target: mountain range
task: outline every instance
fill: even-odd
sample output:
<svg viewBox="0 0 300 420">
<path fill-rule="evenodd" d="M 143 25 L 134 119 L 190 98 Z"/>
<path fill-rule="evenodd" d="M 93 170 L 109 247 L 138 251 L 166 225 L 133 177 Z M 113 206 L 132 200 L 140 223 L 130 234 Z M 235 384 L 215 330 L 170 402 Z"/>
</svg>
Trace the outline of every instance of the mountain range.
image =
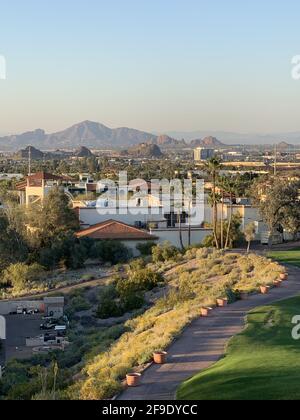
<svg viewBox="0 0 300 420">
<path fill-rule="evenodd" d="M 263 145 L 279 143 L 290 143 L 292 148 L 294 143 L 300 145 L 300 132 L 269 134 L 243 134 L 217 131 L 219 132 L 195 131 L 197 132 L 171 132 L 161 135 L 124 127 L 112 129 L 100 123 L 89 121 L 84 121 L 66 129 L 58 132 L 47 134 L 44 130 L 39 129 L 21 134 L 0 136 L 0 151 L 17 151 L 25 148 L 29 145 L 45 151 L 53 151 L 57 149 L 70 150 L 77 149 L 82 146 L 91 149 L 123 150 L 137 145 L 147 143 L 155 145 L 162 149 L 175 148 L 181 149 L 187 147 L 220 147 L 228 145 Z"/>
<path fill-rule="evenodd" d="M 214 131 L 212 130 L 208 131 L 201 130 L 197 131 L 188 132 L 184 131 L 168 131 L 166 134 L 173 138 L 178 140 L 184 138 L 187 143 L 200 138 L 202 139 L 208 136 L 212 136 L 216 138 L 223 143 L 230 145 L 272 145 L 276 143 L 285 142 L 291 143 L 293 145 L 300 145 L 300 131 L 293 132 L 269 133 L 265 134 L 257 133 L 243 133 L 220 131 Z"/>
<path fill-rule="evenodd" d="M 88 148 L 101 149 L 115 149 L 129 147 L 156 139 L 158 137 L 150 133 L 128 128 L 121 128 L 111 129 L 99 123 L 89 121 L 85 121 L 59 132 L 48 134 L 43 130 L 39 129 L 31 132 L 27 132 L 22 134 L 0 137 L 0 150 L 5 151 L 15 151 L 30 145 L 43 150 L 53 150 L 58 148 L 67 150 L 77 148 L 83 146 Z"/>
<path fill-rule="evenodd" d="M 72 150 L 82 147 L 93 149 L 116 149 L 122 150 L 143 144 L 147 144 L 155 146 L 162 149 L 175 148 L 180 149 L 188 147 L 194 147 L 201 146 L 210 147 L 225 146 L 214 137 L 208 137 L 203 140 L 196 140 L 188 144 L 182 139 L 178 140 L 167 135 L 157 135 L 134 129 L 128 128 L 121 128 L 111 129 L 100 123 L 88 121 L 84 121 L 62 131 L 50 134 L 47 134 L 44 130 L 39 129 L 21 134 L 0 137 L 0 151 L 17 151 L 22 149 L 24 154 L 26 154 L 26 147 L 31 146 L 44 151 L 52 151 L 57 149 Z"/>
</svg>

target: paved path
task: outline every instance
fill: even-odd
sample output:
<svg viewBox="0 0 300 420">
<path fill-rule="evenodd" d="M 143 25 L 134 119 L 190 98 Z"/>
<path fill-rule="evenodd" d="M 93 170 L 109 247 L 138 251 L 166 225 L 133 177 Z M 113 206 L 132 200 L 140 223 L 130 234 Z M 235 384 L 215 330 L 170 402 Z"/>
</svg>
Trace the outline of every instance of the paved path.
<svg viewBox="0 0 300 420">
<path fill-rule="evenodd" d="M 174 400 L 176 391 L 179 385 L 184 381 L 198 373 L 202 370 L 208 368 L 223 356 L 225 347 L 229 339 L 242 331 L 245 325 L 245 318 L 248 312 L 256 307 L 268 304 L 300 294 L 300 269 L 291 266 L 289 269 L 290 276 L 288 282 L 284 282 L 282 287 L 277 289 L 272 289 L 269 295 L 255 295 L 246 301 L 241 301 L 223 308 L 216 309 L 209 318 L 200 318 L 194 321 L 183 333 L 180 337 L 169 349 L 168 363 L 162 366 L 152 365 L 143 375 L 141 386 L 137 388 L 130 388 L 126 390 L 119 396 L 118 400 Z"/>
</svg>

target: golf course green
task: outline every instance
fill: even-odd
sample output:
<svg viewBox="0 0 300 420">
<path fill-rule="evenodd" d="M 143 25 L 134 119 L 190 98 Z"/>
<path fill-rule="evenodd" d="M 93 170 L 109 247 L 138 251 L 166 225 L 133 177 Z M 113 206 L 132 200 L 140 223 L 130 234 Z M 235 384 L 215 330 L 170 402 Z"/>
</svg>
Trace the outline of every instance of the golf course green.
<svg viewBox="0 0 300 420">
<path fill-rule="evenodd" d="M 272 251 L 268 253 L 268 257 L 269 257 L 276 260 L 280 263 L 285 264 L 289 264 L 294 265 L 298 267 L 300 267 L 300 249 L 293 249 L 295 250 L 279 251 Z"/>
<path fill-rule="evenodd" d="M 225 357 L 213 366 L 183 383 L 177 391 L 177 400 L 300 400 L 300 341 L 292 339 L 292 318 L 296 315 L 300 315 L 300 296 L 268 306 L 258 308 L 249 313 L 247 327 L 243 332 L 232 339 L 228 346 Z M 296 251 L 300 256 L 300 251 Z"/>
</svg>

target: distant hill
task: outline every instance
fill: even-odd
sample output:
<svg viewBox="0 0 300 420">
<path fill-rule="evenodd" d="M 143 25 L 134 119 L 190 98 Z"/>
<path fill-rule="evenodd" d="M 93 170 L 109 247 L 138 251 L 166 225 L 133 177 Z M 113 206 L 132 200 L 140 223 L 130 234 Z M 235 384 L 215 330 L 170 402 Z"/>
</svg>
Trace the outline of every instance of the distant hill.
<svg viewBox="0 0 300 420">
<path fill-rule="evenodd" d="M 93 157 L 94 155 L 91 151 L 91 150 L 83 146 L 80 147 L 80 148 L 75 151 L 74 156 L 80 158 L 86 158 Z"/>
<path fill-rule="evenodd" d="M 283 151 L 290 149 L 293 149 L 295 146 L 284 141 L 282 142 L 281 142 L 277 145 L 277 149 Z"/>
<path fill-rule="evenodd" d="M 31 156 L 31 159 L 36 160 L 42 160 L 45 156 L 45 154 L 41 151 L 31 146 L 29 146 L 24 149 L 19 150 L 14 156 L 15 159 L 29 159 L 29 156 Z"/>
<path fill-rule="evenodd" d="M 207 137 L 206 137 L 202 140 L 200 139 L 192 140 L 190 144 L 191 147 L 202 147 L 213 148 L 224 147 L 225 145 L 216 138 L 211 136 Z"/>
<path fill-rule="evenodd" d="M 62 131 L 51 134 L 46 134 L 44 130 L 39 129 L 34 131 L 16 135 L 0 137 L 0 150 L 7 151 L 17 150 L 30 144 L 35 147 L 44 150 L 65 149 L 72 150 L 82 146 L 89 148 L 100 149 L 120 149 L 157 139 L 157 136 L 150 133 L 128 128 L 121 128 L 111 129 L 97 122 L 84 121 Z"/>
<path fill-rule="evenodd" d="M 203 130 L 193 131 L 189 132 L 181 131 L 169 131 L 165 133 L 175 139 L 180 139 L 184 138 L 187 143 L 188 143 L 195 139 L 200 139 L 204 138 L 208 136 L 212 136 L 218 139 L 223 143 L 227 145 L 273 145 L 280 142 L 284 139 L 288 143 L 300 145 L 300 131 L 292 132 L 286 132 L 272 133 L 272 132 L 264 134 L 260 133 L 242 133 L 225 131 Z"/>
<path fill-rule="evenodd" d="M 163 157 L 163 154 L 160 149 L 156 144 L 144 143 L 143 142 L 142 144 L 132 147 L 126 150 L 124 150 L 120 153 L 124 156 L 131 156 L 137 158 L 159 158 Z"/>
<path fill-rule="evenodd" d="M 161 135 L 157 137 L 157 138 L 150 141 L 153 144 L 155 144 L 162 148 L 167 148 L 171 147 L 182 148 L 187 146 L 184 140 L 177 140 L 173 138 L 166 135 Z"/>
</svg>

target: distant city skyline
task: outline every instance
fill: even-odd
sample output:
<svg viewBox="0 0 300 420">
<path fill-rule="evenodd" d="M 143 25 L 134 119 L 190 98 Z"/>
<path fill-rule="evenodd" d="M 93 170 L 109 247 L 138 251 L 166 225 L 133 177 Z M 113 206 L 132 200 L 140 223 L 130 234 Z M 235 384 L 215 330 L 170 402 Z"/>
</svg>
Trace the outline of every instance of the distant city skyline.
<svg viewBox="0 0 300 420">
<path fill-rule="evenodd" d="M 278 1 L 272 0 L 246 2 L 214 0 L 209 3 L 202 0 L 143 0 L 112 0 L 108 2 L 101 0 L 26 1 L 12 0 L 1 5 L 0 26 L 0 54 L 6 61 L 6 80 L 0 78 L 0 134 L 23 132 L 41 128 L 49 133 L 59 131 L 83 120 L 98 121 L 110 127 L 127 127 L 158 133 L 204 131 L 213 133 L 219 131 L 242 133 L 275 133 L 300 131 L 300 82 L 292 79 L 292 58 L 300 54 L 300 34 L 298 20 L 300 5 L 296 0 Z"/>
</svg>

